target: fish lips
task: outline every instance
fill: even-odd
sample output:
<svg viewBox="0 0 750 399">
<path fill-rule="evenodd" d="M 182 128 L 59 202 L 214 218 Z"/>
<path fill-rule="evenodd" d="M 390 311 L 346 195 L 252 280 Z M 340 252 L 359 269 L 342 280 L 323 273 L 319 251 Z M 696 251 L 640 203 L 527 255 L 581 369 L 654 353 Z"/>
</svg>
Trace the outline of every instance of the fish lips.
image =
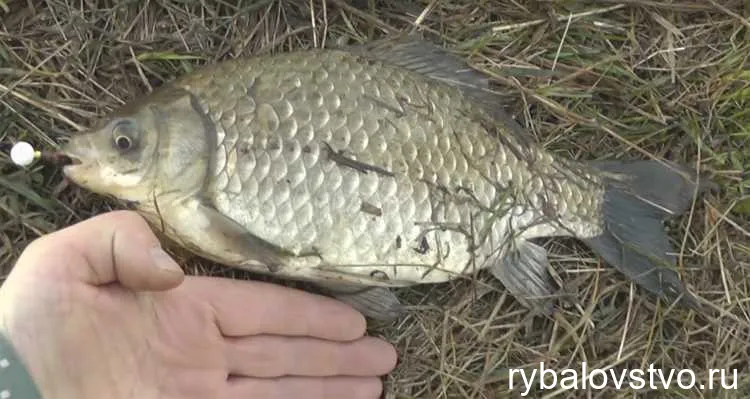
<svg viewBox="0 0 750 399">
<path fill-rule="evenodd" d="M 56 155 L 57 163 L 62 166 L 62 171 L 65 177 L 77 183 L 82 176 L 89 174 L 99 166 L 97 160 L 92 151 L 86 151 L 86 145 L 81 144 L 88 144 L 85 137 L 79 136 L 63 145 L 61 149 Z"/>
<path fill-rule="evenodd" d="M 61 155 L 69 160 L 64 164 L 63 163 L 62 168 L 63 174 L 67 177 L 71 177 L 71 175 L 75 175 L 76 171 L 80 170 L 87 167 L 90 167 L 91 164 L 85 164 L 78 158 L 64 153 Z"/>
<path fill-rule="evenodd" d="M 83 162 L 79 159 L 68 154 L 63 154 L 71 161 L 62 167 L 62 173 L 66 179 L 81 186 L 87 186 L 88 176 L 91 176 L 94 171 L 98 166 L 96 162 Z"/>
</svg>

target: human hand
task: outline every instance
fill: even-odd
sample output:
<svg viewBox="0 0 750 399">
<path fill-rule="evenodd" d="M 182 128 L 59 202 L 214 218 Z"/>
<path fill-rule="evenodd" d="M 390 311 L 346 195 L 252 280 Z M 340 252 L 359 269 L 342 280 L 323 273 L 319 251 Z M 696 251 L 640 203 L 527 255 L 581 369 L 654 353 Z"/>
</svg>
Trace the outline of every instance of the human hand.
<svg viewBox="0 0 750 399">
<path fill-rule="evenodd" d="M 365 319 L 343 302 L 272 284 L 216 278 L 187 276 L 161 249 L 150 227 L 136 213 L 121 211 L 101 215 L 36 240 L 28 246 L 0 290 L 0 331 L 10 339 L 45 398 L 231 399 L 236 398 L 378 398 L 383 388 L 379 377 L 394 369 L 397 355 L 390 344 L 365 336 Z"/>
</svg>

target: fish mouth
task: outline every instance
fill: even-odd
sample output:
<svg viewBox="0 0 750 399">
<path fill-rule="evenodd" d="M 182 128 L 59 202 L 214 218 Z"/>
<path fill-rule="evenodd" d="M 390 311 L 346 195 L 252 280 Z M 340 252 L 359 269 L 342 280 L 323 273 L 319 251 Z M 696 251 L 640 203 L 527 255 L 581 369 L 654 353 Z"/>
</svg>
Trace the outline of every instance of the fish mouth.
<svg viewBox="0 0 750 399">
<path fill-rule="evenodd" d="M 50 161 L 60 166 L 65 170 L 67 169 L 74 168 L 79 165 L 83 164 L 82 160 L 78 157 L 72 154 L 62 152 L 58 152 L 50 155 Z"/>
<path fill-rule="evenodd" d="M 61 164 L 62 168 L 64 174 L 69 175 L 74 171 L 82 166 L 83 162 L 79 159 L 66 154 L 61 154 L 60 157 L 64 158 L 65 162 Z"/>
<path fill-rule="evenodd" d="M 52 163 L 62 167 L 62 171 L 65 176 L 69 178 L 75 175 L 75 172 L 85 166 L 82 158 L 74 154 L 67 152 L 58 152 L 50 155 L 51 159 L 50 160 Z"/>
<path fill-rule="evenodd" d="M 61 167 L 64 174 L 70 176 L 72 172 L 85 166 L 91 158 L 89 148 L 90 146 L 87 134 L 70 138 L 58 151 L 49 154 L 48 161 Z"/>
<path fill-rule="evenodd" d="M 62 152 L 52 153 L 47 155 L 48 161 L 52 163 L 60 166 L 64 168 L 68 166 L 73 166 L 82 164 L 82 161 L 78 158 Z"/>
</svg>

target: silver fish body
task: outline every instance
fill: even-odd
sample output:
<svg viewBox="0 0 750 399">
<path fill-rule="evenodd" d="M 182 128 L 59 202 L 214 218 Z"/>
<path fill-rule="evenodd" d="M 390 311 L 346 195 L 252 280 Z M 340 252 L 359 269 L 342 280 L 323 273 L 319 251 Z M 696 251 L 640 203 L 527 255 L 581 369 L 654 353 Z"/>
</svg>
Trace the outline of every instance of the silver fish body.
<svg viewBox="0 0 750 399">
<path fill-rule="evenodd" d="M 523 237 L 561 234 L 561 229 L 549 223 L 538 224 L 545 201 L 569 229 L 591 237 L 600 230 L 598 214 L 603 190 L 575 175 L 553 179 L 556 159 L 532 147 L 533 166 L 493 137 L 501 133 L 481 109 L 460 97 L 454 87 L 433 84 L 426 78 L 382 65 L 368 65 L 346 52 L 318 51 L 304 55 L 288 54 L 253 62 L 228 62 L 191 76 L 177 84 L 194 95 L 214 129 L 217 140 L 206 191 L 219 212 L 237 222 L 247 231 L 295 254 L 316 253 L 320 257 L 294 273 L 314 276 L 321 265 L 343 278 L 379 283 L 383 279 L 410 282 L 439 282 L 467 272 L 475 255 L 480 264 L 517 230 Z M 551 195 L 543 185 L 552 183 L 558 191 Z M 371 281 L 376 274 L 382 278 Z"/>
<path fill-rule="evenodd" d="M 322 49 L 228 61 L 208 66 L 170 82 L 140 102 L 124 108 L 91 133 L 108 139 L 73 138 L 66 152 L 79 160 L 102 149 L 107 139 L 115 160 L 99 162 L 84 174 L 80 165 L 65 171 L 84 188 L 136 202 L 143 213 L 184 246 L 205 257 L 227 265 L 286 277 L 349 287 L 383 287 L 442 282 L 488 267 L 517 297 L 527 303 L 552 294 L 545 251 L 529 240 L 544 236 L 572 236 L 583 240 L 610 262 L 654 293 L 690 296 L 674 274 L 644 262 L 620 257 L 622 244 L 631 242 L 669 263 L 664 235 L 652 221 L 683 211 L 691 183 L 659 164 L 581 163 L 557 157 L 528 141 L 510 121 L 500 119 L 478 93 L 439 78 L 456 64 L 437 56 L 414 50 L 411 62 L 394 62 L 397 51 L 386 53 Z M 666 182 L 683 185 L 669 195 L 653 189 Z M 610 226 L 624 221 L 623 237 L 615 237 Z M 118 148 L 118 139 L 127 135 L 131 148 Z M 125 158 L 129 167 L 112 165 Z"/>
</svg>

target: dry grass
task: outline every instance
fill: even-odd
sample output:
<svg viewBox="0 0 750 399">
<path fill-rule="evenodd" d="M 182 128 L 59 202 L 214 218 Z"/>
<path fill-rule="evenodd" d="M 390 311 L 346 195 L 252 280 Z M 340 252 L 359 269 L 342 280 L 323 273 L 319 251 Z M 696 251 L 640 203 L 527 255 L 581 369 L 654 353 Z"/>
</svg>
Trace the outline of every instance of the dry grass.
<svg viewBox="0 0 750 399">
<path fill-rule="evenodd" d="M 20 138 L 48 147 L 61 137 L 88 125 L 111 108 L 201 64 L 237 56 L 334 44 L 341 38 L 367 39 L 413 28 L 415 24 L 477 66 L 495 75 L 499 86 L 511 95 L 513 108 L 532 134 L 551 150 L 578 159 L 665 157 L 697 167 L 722 186 L 721 194 L 698 200 L 689 214 L 670 225 L 685 281 L 706 301 L 706 315 L 668 308 L 648 297 L 575 241 L 551 240 L 544 245 L 555 254 L 553 263 L 578 303 L 550 319 L 533 318 L 490 277 L 404 290 L 399 293 L 414 311 L 396 325 L 372 326 L 372 333 L 385 336 L 398 346 L 402 364 L 387 380 L 390 398 L 487 398 L 520 396 L 520 390 L 508 391 L 508 367 L 522 367 L 579 368 L 582 360 L 592 367 L 694 369 L 699 382 L 708 383 L 707 368 L 737 368 L 741 373 L 737 391 L 679 390 L 644 393 L 646 397 L 744 397 L 749 390 L 748 371 L 750 327 L 746 273 L 750 263 L 750 151 L 741 148 L 750 141 L 750 39 L 749 2 L 732 0 L 559 2 L 502 0 L 388 1 L 187 1 L 183 0 L 121 1 L 4 1 L 0 29 L 0 138 L 3 148 L 0 163 L 0 271 L 7 272 L 24 246 L 36 237 L 114 207 L 113 203 L 63 185 L 59 170 L 42 164 L 25 171 L 10 165 L 6 149 Z M 601 390 L 533 391 L 531 397 L 635 397 L 634 392 L 610 387 Z M 186 257 L 182 258 L 190 271 L 245 277 Z"/>
</svg>

